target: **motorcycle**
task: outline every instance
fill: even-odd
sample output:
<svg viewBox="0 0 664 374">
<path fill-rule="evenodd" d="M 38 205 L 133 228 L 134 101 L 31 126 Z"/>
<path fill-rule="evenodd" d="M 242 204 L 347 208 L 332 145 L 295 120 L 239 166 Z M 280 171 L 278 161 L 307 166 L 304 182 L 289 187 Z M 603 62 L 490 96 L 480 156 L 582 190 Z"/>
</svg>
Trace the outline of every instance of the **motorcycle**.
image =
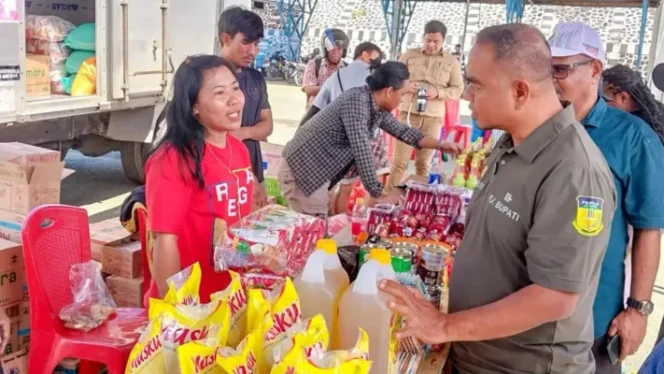
<svg viewBox="0 0 664 374">
<path fill-rule="evenodd" d="M 269 58 L 269 65 L 266 69 L 266 79 L 271 81 L 278 80 L 285 80 L 289 83 L 299 85 L 302 83 L 301 78 L 298 74 L 298 68 L 297 63 L 287 60 L 282 52 L 276 52 Z"/>
</svg>

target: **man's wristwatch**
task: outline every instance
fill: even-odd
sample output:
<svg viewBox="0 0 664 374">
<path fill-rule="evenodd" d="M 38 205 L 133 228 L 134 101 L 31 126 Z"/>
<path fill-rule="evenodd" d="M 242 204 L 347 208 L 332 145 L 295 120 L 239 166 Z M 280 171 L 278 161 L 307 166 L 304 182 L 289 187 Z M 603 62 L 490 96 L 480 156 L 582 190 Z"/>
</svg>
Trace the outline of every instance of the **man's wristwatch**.
<svg viewBox="0 0 664 374">
<path fill-rule="evenodd" d="M 637 310 L 638 312 L 644 316 L 648 316 L 653 312 L 654 308 L 654 304 L 650 301 L 638 301 L 630 297 L 629 296 L 626 303 L 628 308 L 632 308 Z"/>
</svg>

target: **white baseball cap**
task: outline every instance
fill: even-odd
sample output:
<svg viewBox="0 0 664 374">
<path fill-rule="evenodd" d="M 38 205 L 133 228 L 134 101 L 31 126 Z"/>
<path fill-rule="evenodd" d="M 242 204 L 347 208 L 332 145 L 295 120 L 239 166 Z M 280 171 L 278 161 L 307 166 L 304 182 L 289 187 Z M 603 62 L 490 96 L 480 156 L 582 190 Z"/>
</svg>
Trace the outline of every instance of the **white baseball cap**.
<svg viewBox="0 0 664 374">
<path fill-rule="evenodd" d="M 576 22 L 566 22 L 557 24 L 549 41 L 551 52 L 553 57 L 566 57 L 581 54 L 600 61 L 604 64 L 606 56 L 602 40 L 598 33 L 592 28 L 584 23 Z"/>
</svg>

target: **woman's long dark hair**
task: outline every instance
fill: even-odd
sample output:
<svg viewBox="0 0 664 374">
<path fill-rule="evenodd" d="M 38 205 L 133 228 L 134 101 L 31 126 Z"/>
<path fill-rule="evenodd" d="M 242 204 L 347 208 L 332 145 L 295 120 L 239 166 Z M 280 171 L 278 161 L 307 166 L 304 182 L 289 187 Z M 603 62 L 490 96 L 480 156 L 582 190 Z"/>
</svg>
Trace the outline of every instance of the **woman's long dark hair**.
<svg viewBox="0 0 664 374">
<path fill-rule="evenodd" d="M 643 120 L 650 125 L 664 144 L 664 104 L 656 100 L 654 96 L 639 74 L 635 71 L 624 65 L 617 65 L 604 71 L 602 77 L 604 82 L 612 85 L 620 92 L 627 92 L 634 100 L 637 104 Z"/>
<path fill-rule="evenodd" d="M 192 178 L 201 190 L 205 186 L 202 169 L 202 161 L 204 150 L 204 143 L 205 129 L 194 115 L 194 106 L 204 81 L 204 71 L 226 66 L 235 76 L 235 68 L 232 63 L 220 57 L 212 55 L 200 55 L 189 57 L 178 67 L 173 79 L 173 98 L 169 105 L 167 115 L 167 130 L 163 139 L 153 153 L 163 146 L 172 146 L 180 156 L 180 162 L 185 164 Z"/>
</svg>

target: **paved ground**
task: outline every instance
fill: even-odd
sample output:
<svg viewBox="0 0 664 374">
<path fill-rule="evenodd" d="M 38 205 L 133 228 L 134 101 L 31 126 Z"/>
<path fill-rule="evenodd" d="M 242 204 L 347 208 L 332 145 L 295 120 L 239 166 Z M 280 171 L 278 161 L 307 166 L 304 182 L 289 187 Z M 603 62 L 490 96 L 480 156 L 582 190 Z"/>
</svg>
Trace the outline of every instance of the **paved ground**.
<svg viewBox="0 0 664 374">
<path fill-rule="evenodd" d="M 67 167 L 77 171 L 63 182 L 62 203 L 85 207 L 89 211 L 91 222 L 96 222 L 118 216 L 120 205 L 129 192 L 136 186 L 124 176 L 120 162 L 119 154 L 115 152 L 102 157 L 94 158 L 86 157 L 75 151 L 70 151 L 66 159 Z M 274 132 L 269 141 L 276 144 L 284 144 L 291 139 L 304 112 L 304 95 L 298 88 L 285 85 L 272 85 L 268 86 L 269 96 L 275 122 Z M 636 371 L 652 348 L 664 313 L 664 269 L 659 274 L 653 299 L 656 305 L 655 313 L 651 316 L 646 340 L 638 353 L 625 363 L 625 367 L 631 371 Z M 461 114 L 467 117 L 468 113 L 466 106 L 462 106 Z M 660 269 L 664 268 L 660 263 Z"/>
</svg>

